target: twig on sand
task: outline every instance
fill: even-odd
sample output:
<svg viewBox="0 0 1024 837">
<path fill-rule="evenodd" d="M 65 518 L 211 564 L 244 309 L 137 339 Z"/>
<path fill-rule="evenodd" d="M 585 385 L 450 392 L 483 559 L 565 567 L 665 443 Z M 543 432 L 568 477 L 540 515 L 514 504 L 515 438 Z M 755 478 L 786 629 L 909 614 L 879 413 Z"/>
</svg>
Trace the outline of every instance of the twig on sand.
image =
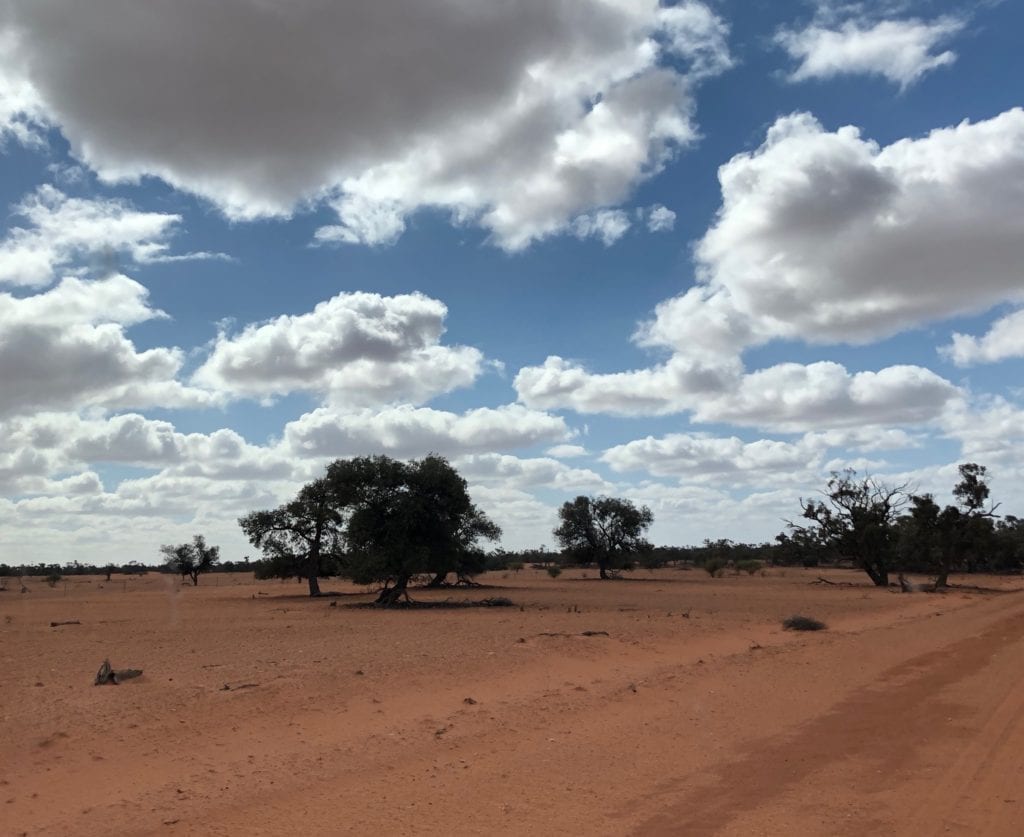
<svg viewBox="0 0 1024 837">
<path fill-rule="evenodd" d="M 78 620 L 71 620 L 67 621 L 51 621 L 50 626 L 51 628 L 69 625 L 79 625 L 82 623 Z"/>
</svg>

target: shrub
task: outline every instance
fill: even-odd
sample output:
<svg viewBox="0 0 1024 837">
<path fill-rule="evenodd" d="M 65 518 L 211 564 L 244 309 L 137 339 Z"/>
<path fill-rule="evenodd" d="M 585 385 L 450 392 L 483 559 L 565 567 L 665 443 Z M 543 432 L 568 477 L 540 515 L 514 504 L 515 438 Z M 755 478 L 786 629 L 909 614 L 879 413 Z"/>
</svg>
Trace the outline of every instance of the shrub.
<svg viewBox="0 0 1024 837">
<path fill-rule="evenodd" d="M 722 572 L 726 567 L 728 563 L 724 558 L 716 557 L 712 557 L 705 560 L 703 566 L 706 572 L 713 577 L 719 577 Z"/>
<path fill-rule="evenodd" d="M 523 562 L 514 561 L 507 563 L 506 568 L 511 571 L 518 573 L 520 571 L 525 567 Z"/>
<path fill-rule="evenodd" d="M 62 575 L 58 573 L 50 573 L 45 578 L 46 583 L 52 588 L 55 588 L 58 583 L 63 579 Z"/>
<path fill-rule="evenodd" d="M 555 565 L 551 565 L 546 568 L 548 574 L 553 580 L 561 575 L 562 571 L 561 567 Z"/>
<path fill-rule="evenodd" d="M 808 631 L 817 631 L 825 629 L 827 627 L 825 623 L 810 617 L 795 615 L 788 618 L 783 621 L 783 626 L 785 630 Z"/>
<path fill-rule="evenodd" d="M 753 575 L 762 570 L 764 564 L 760 561 L 755 559 L 748 559 L 737 562 L 736 567 L 738 571 L 746 572 L 749 575 Z"/>
</svg>

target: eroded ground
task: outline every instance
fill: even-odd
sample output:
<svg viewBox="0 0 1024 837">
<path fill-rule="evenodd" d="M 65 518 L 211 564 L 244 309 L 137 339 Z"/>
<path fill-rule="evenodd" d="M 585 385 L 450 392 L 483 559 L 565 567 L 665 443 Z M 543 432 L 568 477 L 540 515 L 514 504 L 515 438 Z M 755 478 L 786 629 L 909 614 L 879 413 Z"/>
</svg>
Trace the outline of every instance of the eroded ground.
<svg viewBox="0 0 1024 837">
<path fill-rule="evenodd" d="M 347 607 L 368 597 L 341 583 L 324 586 L 350 595 L 309 601 L 296 583 L 254 582 L 247 576 L 207 575 L 194 590 L 167 576 L 76 578 L 51 589 L 41 580 L 12 581 L 0 596 L 0 829 L 9 834 L 239 834 L 946 835 L 1019 835 L 1024 818 L 1024 602 L 1021 579 L 953 579 L 1009 592 L 959 590 L 942 595 L 903 595 L 870 587 L 861 575 L 843 571 L 771 570 L 767 576 L 710 578 L 704 572 L 669 569 L 606 583 L 569 571 L 555 581 L 534 570 L 482 577 L 489 589 L 415 594 L 419 599 L 509 596 L 516 608 L 385 612 Z M 103 659 L 145 674 L 118 686 L 93 687 L 93 676 Z M 796 612 L 827 621 L 830 630 L 812 635 L 783 632 L 779 621 Z M 819 576 L 853 586 L 813 584 Z"/>
</svg>

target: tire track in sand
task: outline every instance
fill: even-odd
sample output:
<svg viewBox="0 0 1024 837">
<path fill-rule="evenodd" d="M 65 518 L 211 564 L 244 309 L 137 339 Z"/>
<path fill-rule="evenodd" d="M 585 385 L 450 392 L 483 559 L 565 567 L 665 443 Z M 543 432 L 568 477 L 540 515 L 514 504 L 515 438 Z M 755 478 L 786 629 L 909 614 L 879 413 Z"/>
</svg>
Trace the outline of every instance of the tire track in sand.
<svg viewBox="0 0 1024 837">
<path fill-rule="evenodd" d="M 1019 836 L 1024 816 L 1024 795 L 1020 754 L 1024 749 L 1024 607 L 1015 595 L 996 620 L 978 633 L 906 661 L 883 672 L 871 687 L 850 695 L 826 713 L 803 724 L 792 733 L 750 743 L 739 757 L 721 764 L 707 781 L 679 789 L 674 801 L 643 821 L 632 833 L 646 837 L 747 833 L 755 822 L 788 820 L 800 806 L 808 807 L 820 774 L 841 772 L 852 792 L 877 803 L 875 813 L 830 823 L 828 834 L 972 834 Z M 814 807 L 827 811 L 831 800 L 818 798 Z M 665 795 L 661 793 L 651 806 L 664 805 Z M 755 833 L 782 833 L 769 828 Z M 922 793 L 912 789 L 924 781 Z"/>
</svg>

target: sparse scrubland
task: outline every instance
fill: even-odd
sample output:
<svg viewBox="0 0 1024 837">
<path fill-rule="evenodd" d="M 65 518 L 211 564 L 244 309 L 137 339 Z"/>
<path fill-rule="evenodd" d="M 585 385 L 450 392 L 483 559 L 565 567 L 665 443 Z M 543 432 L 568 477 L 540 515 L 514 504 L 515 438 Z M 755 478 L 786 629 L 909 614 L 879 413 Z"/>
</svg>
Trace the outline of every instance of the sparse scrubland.
<svg viewBox="0 0 1024 837">
<path fill-rule="evenodd" d="M 307 834 L 812 834 L 1016 834 L 1024 813 L 1019 795 L 1019 750 L 1024 745 L 1022 523 L 990 504 L 983 466 L 962 465 L 954 507 L 848 472 L 834 475 L 820 499 L 802 502 L 803 518 L 772 544 L 749 545 L 720 540 L 689 548 L 653 547 L 644 538 L 652 513 L 620 499 L 581 497 L 563 506 L 555 536 L 561 551 L 486 552 L 478 545 L 499 531 L 470 501 L 462 478 L 439 456 L 406 463 L 379 457 L 335 462 L 291 502 L 240 520 L 262 559 L 225 562 L 200 534 L 189 544 L 163 547 L 164 566 L 111 565 L 97 574 L 78 564 L 0 569 L 0 698 L 6 735 L 0 743 L 0 787 L 11 832 L 89 835 L 130 833 Z"/>
</svg>

